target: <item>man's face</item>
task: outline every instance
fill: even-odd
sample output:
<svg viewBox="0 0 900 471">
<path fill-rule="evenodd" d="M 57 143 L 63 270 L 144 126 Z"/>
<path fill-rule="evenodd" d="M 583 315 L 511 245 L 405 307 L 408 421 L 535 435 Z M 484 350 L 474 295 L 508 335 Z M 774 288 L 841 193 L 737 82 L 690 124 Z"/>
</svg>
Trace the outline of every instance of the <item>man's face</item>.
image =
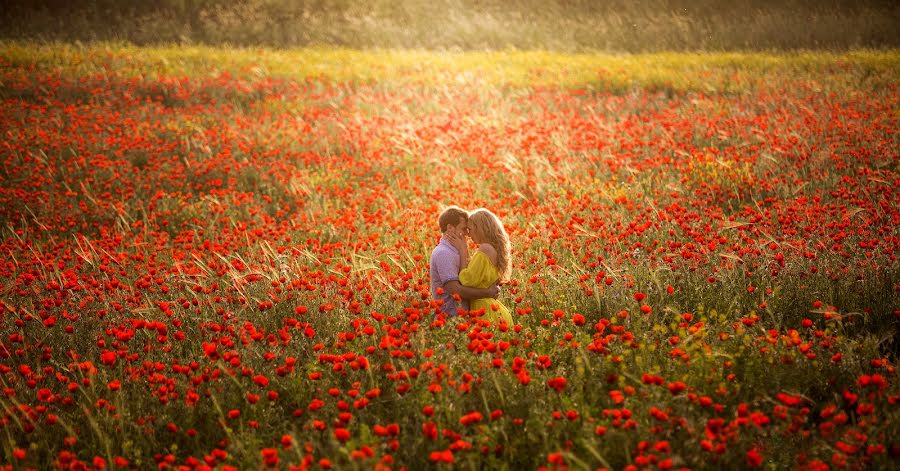
<svg viewBox="0 0 900 471">
<path fill-rule="evenodd" d="M 463 236 L 468 236 L 468 224 L 466 220 L 462 220 L 456 225 L 449 225 L 450 230 L 455 232 L 457 234 Z"/>
</svg>

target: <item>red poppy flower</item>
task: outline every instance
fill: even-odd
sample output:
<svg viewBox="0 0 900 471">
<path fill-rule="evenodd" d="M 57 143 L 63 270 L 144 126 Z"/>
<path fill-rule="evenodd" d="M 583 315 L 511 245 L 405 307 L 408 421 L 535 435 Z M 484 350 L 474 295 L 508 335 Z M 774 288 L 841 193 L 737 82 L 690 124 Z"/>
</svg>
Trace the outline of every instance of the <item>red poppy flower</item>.
<svg viewBox="0 0 900 471">
<path fill-rule="evenodd" d="M 678 381 L 679 382 L 672 382 L 667 385 L 668 389 L 672 395 L 676 395 L 680 393 L 686 389 L 686 385 L 682 382 Z"/>
<path fill-rule="evenodd" d="M 351 434 L 347 429 L 343 428 L 336 428 L 334 431 L 334 435 L 337 440 L 343 443 L 347 441 L 351 438 Z"/>
<path fill-rule="evenodd" d="M 555 390 L 560 393 L 565 389 L 567 382 L 566 378 L 559 376 L 551 379 L 547 381 L 547 385 L 551 388 Z"/>
</svg>

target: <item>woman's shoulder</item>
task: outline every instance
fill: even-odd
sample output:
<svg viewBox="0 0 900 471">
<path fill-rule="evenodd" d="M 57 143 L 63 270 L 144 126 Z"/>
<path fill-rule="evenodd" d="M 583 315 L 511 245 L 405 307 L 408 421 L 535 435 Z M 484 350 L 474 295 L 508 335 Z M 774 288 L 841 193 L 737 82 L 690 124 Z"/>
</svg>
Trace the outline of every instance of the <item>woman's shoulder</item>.
<svg viewBox="0 0 900 471">
<path fill-rule="evenodd" d="M 489 244 L 485 243 L 484 244 L 480 244 L 479 249 L 493 264 L 497 264 L 497 252 L 495 248 Z"/>
</svg>

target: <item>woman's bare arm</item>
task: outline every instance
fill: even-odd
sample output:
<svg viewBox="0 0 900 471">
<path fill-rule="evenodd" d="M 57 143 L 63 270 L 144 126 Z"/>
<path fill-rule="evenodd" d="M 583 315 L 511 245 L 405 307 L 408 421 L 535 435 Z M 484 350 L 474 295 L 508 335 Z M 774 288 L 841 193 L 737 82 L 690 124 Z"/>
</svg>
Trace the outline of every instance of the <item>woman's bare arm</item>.
<svg viewBox="0 0 900 471">
<path fill-rule="evenodd" d="M 497 262 L 498 256 L 496 249 L 491 245 L 486 243 L 480 245 L 479 249 L 484 253 L 495 267 L 497 266 Z"/>
<path fill-rule="evenodd" d="M 464 236 L 455 232 L 448 232 L 445 236 L 450 243 L 456 248 L 459 254 L 460 264 L 460 271 L 466 268 L 469 262 L 469 258 L 468 245 Z"/>
</svg>

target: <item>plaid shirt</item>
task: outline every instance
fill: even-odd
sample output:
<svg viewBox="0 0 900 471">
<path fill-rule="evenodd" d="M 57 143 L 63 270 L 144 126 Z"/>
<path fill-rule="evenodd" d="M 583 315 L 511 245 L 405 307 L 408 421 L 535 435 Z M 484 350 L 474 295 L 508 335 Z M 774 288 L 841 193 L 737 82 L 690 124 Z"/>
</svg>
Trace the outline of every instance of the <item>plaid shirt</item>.
<svg viewBox="0 0 900 471">
<path fill-rule="evenodd" d="M 430 260 L 430 282 L 432 298 L 438 300 L 443 300 L 442 311 L 449 316 L 456 316 L 459 308 L 468 310 L 468 302 L 464 299 L 459 307 L 456 302 L 451 293 L 445 290 L 442 295 L 438 295 L 437 290 L 444 287 L 447 282 L 459 280 L 460 263 L 458 250 L 450 243 L 442 237 L 439 243 L 432 252 Z"/>
</svg>

